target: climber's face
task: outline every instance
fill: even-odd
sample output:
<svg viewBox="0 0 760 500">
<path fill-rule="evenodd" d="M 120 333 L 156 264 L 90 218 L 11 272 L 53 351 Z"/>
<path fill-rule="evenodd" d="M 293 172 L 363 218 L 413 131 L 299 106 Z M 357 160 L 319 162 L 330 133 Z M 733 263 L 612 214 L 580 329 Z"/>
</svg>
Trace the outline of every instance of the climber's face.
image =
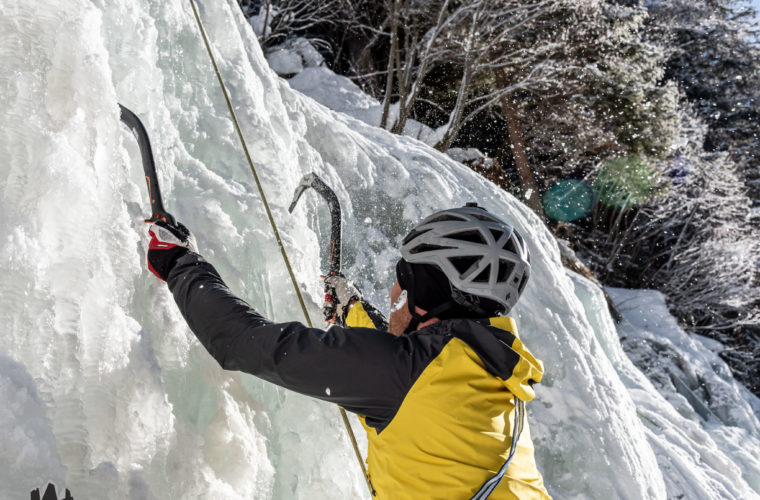
<svg viewBox="0 0 760 500">
<path fill-rule="evenodd" d="M 390 296 L 391 311 L 389 317 L 389 322 L 388 331 L 396 336 L 400 336 L 405 330 L 411 321 L 412 317 L 408 309 L 406 298 L 406 294 L 401 288 L 397 280 L 391 289 Z"/>
<path fill-rule="evenodd" d="M 405 291 L 400 286 L 397 280 L 393 286 L 390 293 L 391 313 L 390 311 L 388 331 L 396 336 L 402 335 L 412 320 L 412 316 L 410 312 Z M 418 325 L 417 330 L 441 320 L 438 317 L 434 317 Z M 418 315 L 424 316 L 428 311 L 415 305 L 415 311 Z"/>
</svg>

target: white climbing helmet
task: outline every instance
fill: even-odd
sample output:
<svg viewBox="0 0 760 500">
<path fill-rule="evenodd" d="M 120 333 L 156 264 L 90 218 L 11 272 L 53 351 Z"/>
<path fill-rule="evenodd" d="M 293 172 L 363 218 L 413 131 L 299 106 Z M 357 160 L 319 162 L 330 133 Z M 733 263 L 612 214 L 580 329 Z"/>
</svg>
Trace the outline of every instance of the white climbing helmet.
<svg viewBox="0 0 760 500">
<path fill-rule="evenodd" d="M 401 251 L 402 258 L 412 264 L 426 264 L 435 266 L 443 272 L 452 286 L 452 300 L 469 309 L 482 309 L 490 313 L 505 314 L 514 306 L 526 286 L 530 273 L 530 256 L 525 241 L 514 228 L 474 203 L 467 203 L 465 207 L 445 210 L 432 214 L 415 227 L 403 240 Z"/>
</svg>

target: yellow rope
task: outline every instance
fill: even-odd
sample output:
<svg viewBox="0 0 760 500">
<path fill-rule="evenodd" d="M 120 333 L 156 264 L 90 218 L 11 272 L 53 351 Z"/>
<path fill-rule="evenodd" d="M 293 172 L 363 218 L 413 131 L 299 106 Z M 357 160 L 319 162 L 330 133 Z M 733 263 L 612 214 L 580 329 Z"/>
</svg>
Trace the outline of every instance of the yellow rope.
<svg viewBox="0 0 760 500">
<path fill-rule="evenodd" d="M 302 293 L 298 285 L 283 242 L 275 222 L 268 202 L 242 132 L 227 89 L 215 59 L 206 33 L 201 20 L 194 0 L 189 0 L 198 26 L 215 71 L 243 149 L 265 208 L 266 213 L 282 255 L 284 261 L 308 326 L 313 327 Z M 340 413 L 349 435 L 358 461 L 371 495 L 375 495 L 367 472 L 354 434 L 346 413 L 343 408 L 339 407 Z"/>
</svg>

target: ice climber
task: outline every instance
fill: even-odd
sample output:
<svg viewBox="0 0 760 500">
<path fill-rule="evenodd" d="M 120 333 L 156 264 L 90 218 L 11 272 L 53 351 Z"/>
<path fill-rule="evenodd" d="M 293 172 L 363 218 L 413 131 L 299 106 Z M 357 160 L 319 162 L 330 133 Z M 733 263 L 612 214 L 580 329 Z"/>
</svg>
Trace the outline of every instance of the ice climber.
<svg viewBox="0 0 760 500">
<path fill-rule="evenodd" d="M 534 398 L 533 384 L 541 381 L 544 367 L 519 340 L 514 321 L 506 316 L 526 286 L 530 270 L 529 252 L 523 239 L 513 228 L 484 209 L 470 205 L 438 212 L 425 219 L 404 238 L 390 296 L 389 324 L 349 280 L 337 275 L 326 280 L 327 297 L 337 305 L 337 324 L 325 330 L 308 327 L 299 322 L 273 323 L 231 292 L 213 266 L 198 254 L 194 238 L 184 226 L 159 222 L 150 226 L 149 269 L 167 283 L 183 316 L 199 340 L 224 369 L 244 371 L 291 390 L 337 404 L 358 415 L 368 435 L 368 471 L 376 499 L 532 499 L 549 497 L 534 459 L 534 452 L 523 405 Z"/>
</svg>

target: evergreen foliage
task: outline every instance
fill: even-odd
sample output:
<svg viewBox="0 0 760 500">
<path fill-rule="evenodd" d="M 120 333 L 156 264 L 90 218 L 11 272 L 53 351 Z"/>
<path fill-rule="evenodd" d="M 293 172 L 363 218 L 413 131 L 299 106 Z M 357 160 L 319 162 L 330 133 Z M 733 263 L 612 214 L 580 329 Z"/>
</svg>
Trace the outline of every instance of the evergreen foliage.
<svg viewBox="0 0 760 500">
<path fill-rule="evenodd" d="M 555 44 L 562 49 L 555 54 L 556 61 L 552 84 L 542 88 L 530 87 L 516 96 L 524 128 L 524 139 L 529 148 L 532 165 L 546 177 L 547 187 L 553 175 L 582 177 L 591 175 L 601 163 L 610 158 L 632 155 L 660 159 L 667 155 L 678 135 L 678 91 L 676 85 L 662 84 L 664 56 L 661 49 L 641 39 L 647 12 L 642 9 L 594 2 L 583 8 L 569 5 L 558 20 L 546 20 L 530 42 L 539 45 Z M 528 65 L 522 71 L 531 70 Z"/>
<path fill-rule="evenodd" d="M 756 15 L 746 3 L 727 0 L 657 0 L 648 3 L 651 20 L 649 24 L 649 37 L 667 43 L 666 79 L 679 83 L 699 116 L 708 126 L 704 139 L 704 150 L 728 152 L 748 186 L 756 207 L 760 207 L 760 155 L 756 152 L 760 138 L 760 27 L 754 19 Z"/>
</svg>

